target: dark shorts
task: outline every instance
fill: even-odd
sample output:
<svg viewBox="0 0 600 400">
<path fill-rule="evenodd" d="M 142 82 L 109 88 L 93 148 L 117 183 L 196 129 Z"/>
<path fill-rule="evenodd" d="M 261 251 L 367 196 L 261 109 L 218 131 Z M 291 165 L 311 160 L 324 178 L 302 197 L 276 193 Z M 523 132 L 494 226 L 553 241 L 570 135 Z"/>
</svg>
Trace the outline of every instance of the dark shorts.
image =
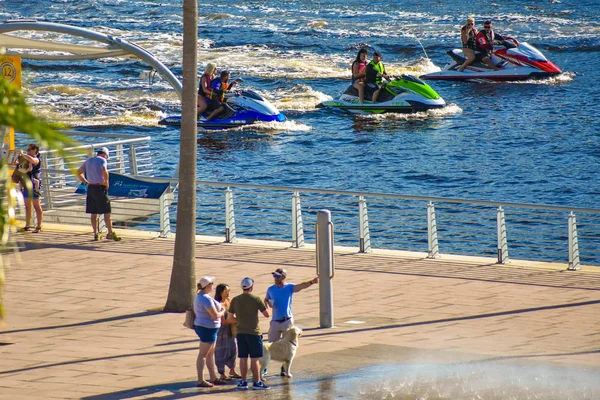
<svg viewBox="0 0 600 400">
<path fill-rule="evenodd" d="M 367 86 L 370 89 L 375 90 L 379 90 L 380 88 L 380 86 L 378 84 L 374 83 L 367 83 L 366 87 Z"/>
<path fill-rule="evenodd" d="M 207 99 L 207 111 L 213 111 L 219 108 L 222 104 L 221 102 L 211 99 Z"/>
<path fill-rule="evenodd" d="M 108 191 L 104 186 L 89 185 L 87 188 L 86 213 L 91 214 L 106 214 L 111 213 L 111 205 L 110 200 L 108 195 Z"/>
<path fill-rule="evenodd" d="M 238 333 L 236 336 L 238 348 L 238 358 L 244 359 L 248 357 L 255 358 L 261 358 L 263 355 L 263 347 L 262 336 L 258 335 L 246 334 L 242 334 Z"/>
<path fill-rule="evenodd" d="M 478 62 L 482 62 L 483 59 L 490 56 L 491 54 L 487 52 L 480 52 L 475 54 L 475 61 Z"/>
<path fill-rule="evenodd" d="M 208 328 L 194 325 L 194 329 L 196 333 L 200 339 L 201 342 L 208 343 L 215 343 L 217 339 L 219 328 Z"/>
<path fill-rule="evenodd" d="M 40 199 L 41 197 L 41 184 L 40 187 L 40 191 L 36 192 L 33 189 L 30 191 L 25 188 L 22 189 L 22 194 L 24 198 L 36 199 Z"/>
</svg>

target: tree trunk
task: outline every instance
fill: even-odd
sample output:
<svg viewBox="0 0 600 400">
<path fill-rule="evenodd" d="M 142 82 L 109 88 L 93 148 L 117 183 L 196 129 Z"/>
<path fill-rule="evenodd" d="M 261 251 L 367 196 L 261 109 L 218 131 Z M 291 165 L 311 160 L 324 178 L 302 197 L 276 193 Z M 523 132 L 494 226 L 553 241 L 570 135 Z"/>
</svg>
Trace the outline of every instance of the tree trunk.
<svg viewBox="0 0 600 400">
<path fill-rule="evenodd" d="M 196 292 L 195 273 L 195 232 L 196 210 L 196 174 L 197 152 L 197 63 L 198 15 L 197 0 L 183 0 L 183 81 L 182 104 L 182 117 L 180 141 L 179 180 L 175 245 L 171 278 L 168 296 L 164 311 L 179 312 L 184 311 L 191 306 Z"/>
</svg>

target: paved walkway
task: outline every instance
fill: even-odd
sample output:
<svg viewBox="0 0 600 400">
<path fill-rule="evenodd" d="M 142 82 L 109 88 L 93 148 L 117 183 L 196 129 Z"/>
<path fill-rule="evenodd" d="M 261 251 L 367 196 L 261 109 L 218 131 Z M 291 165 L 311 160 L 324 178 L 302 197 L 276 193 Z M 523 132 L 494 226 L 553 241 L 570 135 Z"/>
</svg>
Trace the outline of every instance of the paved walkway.
<svg viewBox="0 0 600 400">
<path fill-rule="evenodd" d="M 517 262 L 498 266 L 488 259 L 462 258 L 427 259 L 420 254 L 387 252 L 368 255 L 336 252 L 336 274 L 334 279 L 335 329 L 319 329 L 318 288 L 314 286 L 294 296 L 295 323 L 304 329 L 291 384 L 276 376 L 269 379 L 274 388 L 260 399 L 344 398 L 343 390 L 324 378 L 358 376 L 369 372 L 366 366 L 388 364 L 416 365 L 429 364 L 450 365 L 467 362 L 531 363 L 564 368 L 600 371 L 600 269 L 588 268 L 578 272 L 565 271 L 565 265 Z M 194 333 L 182 327 L 183 315 L 154 312 L 165 303 L 170 277 L 174 240 L 126 231 L 122 242 L 93 242 L 90 232 L 68 232 L 54 226 L 39 234 L 21 233 L 14 235 L 23 248 L 8 270 L 5 297 L 7 320 L 0 332 L 0 399 L 78 398 L 95 399 L 139 398 L 182 398 L 203 395 L 216 398 L 258 398 L 258 392 L 238 393 L 228 387 L 219 390 L 195 389 L 195 363 L 198 342 Z M 218 281 L 230 284 L 237 295 L 239 281 L 247 275 L 256 279 L 256 293 L 262 296 L 272 281 L 270 272 L 279 267 L 287 268 L 290 282 L 300 282 L 315 275 L 314 249 L 294 249 L 276 244 L 247 242 L 226 245 L 209 238 L 197 238 L 196 276 L 215 275 Z M 269 322 L 263 318 L 260 325 L 265 332 Z"/>
</svg>

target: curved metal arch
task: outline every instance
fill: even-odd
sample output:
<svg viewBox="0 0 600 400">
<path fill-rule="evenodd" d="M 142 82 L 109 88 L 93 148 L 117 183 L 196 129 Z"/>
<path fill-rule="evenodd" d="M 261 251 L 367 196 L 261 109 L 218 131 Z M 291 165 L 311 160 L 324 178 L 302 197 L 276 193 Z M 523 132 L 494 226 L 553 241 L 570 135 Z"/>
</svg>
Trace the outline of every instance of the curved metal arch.
<svg viewBox="0 0 600 400">
<path fill-rule="evenodd" d="M 120 54 L 114 52 L 119 49 L 135 56 L 147 63 L 160 73 L 161 76 L 168 81 L 175 90 L 181 101 L 182 97 L 182 84 L 169 69 L 150 53 L 141 47 L 124 39 L 92 31 L 88 29 L 71 26 L 62 24 L 43 22 L 32 20 L 17 20 L 15 21 L 6 21 L 0 24 L 0 33 L 4 33 L 18 31 L 38 31 L 64 33 L 69 35 L 82 37 L 94 41 L 104 43 L 108 45 L 106 56 L 110 58 Z M 74 55 L 65 57 L 62 59 L 82 59 L 99 58 L 88 55 Z M 28 58 L 28 55 L 20 55 L 24 58 Z M 40 59 L 39 54 L 34 57 Z M 0 47 L 4 46 L 0 41 Z"/>
</svg>

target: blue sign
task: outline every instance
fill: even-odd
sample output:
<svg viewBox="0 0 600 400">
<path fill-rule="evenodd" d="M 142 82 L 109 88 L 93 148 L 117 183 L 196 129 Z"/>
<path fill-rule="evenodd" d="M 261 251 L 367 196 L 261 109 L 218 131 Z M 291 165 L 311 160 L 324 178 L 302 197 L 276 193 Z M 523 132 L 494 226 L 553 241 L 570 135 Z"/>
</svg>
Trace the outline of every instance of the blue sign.
<svg viewBox="0 0 600 400">
<path fill-rule="evenodd" d="M 167 189 L 171 185 L 168 183 L 160 183 L 150 182 L 111 172 L 109 175 L 109 180 L 110 184 L 108 194 L 111 196 L 119 197 L 144 198 L 158 199 Z M 75 192 L 78 194 L 87 194 L 87 186 L 84 184 L 80 184 Z"/>
</svg>

